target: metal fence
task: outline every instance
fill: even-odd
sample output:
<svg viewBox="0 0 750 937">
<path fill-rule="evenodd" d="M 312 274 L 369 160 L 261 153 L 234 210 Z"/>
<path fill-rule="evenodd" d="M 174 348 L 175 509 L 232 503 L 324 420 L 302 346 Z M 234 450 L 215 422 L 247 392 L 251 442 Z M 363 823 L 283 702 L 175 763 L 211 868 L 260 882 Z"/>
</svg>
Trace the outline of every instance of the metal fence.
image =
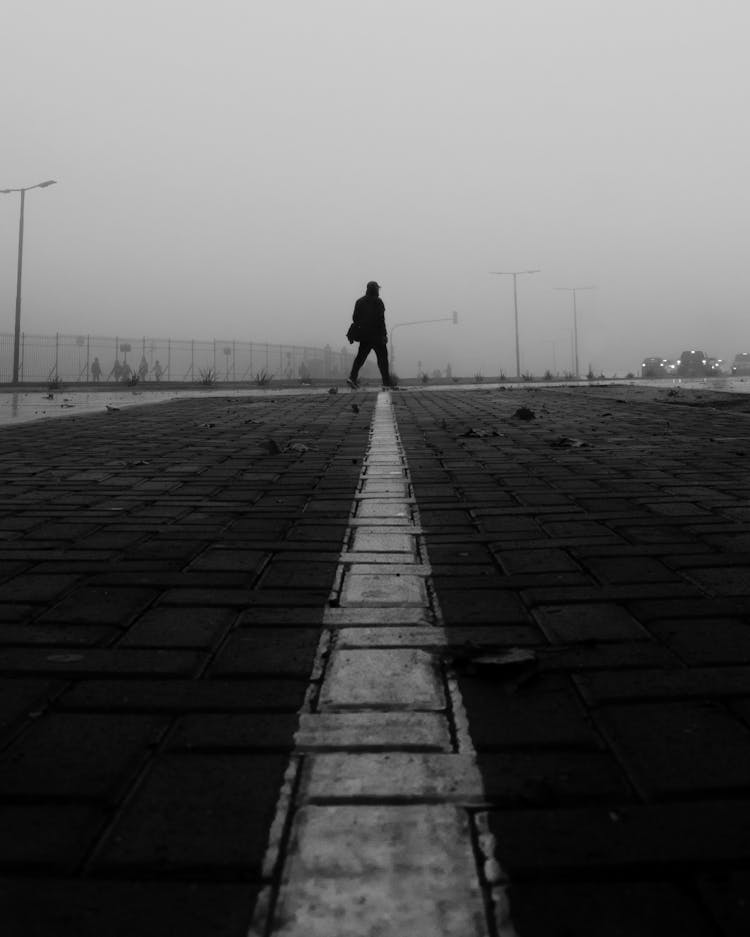
<svg viewBox="0 0 750 937">
<path fill-rule="evenodd" d="M 319 348 L 228 340 L 201 340 L 118 336 L 32 335 L 22 334 L 19 363 L 19 380 L 26 382 L 128 382 L 137 374 L 139 382 L 261 382 L 265 380 L 326 379 L 345 377 L 350 371 L 353 355 L 344 347 L 335 352 L 330 346 Z M 14 335 L 0 333 L 0 383 L 12 383 Z"/>
</svg>

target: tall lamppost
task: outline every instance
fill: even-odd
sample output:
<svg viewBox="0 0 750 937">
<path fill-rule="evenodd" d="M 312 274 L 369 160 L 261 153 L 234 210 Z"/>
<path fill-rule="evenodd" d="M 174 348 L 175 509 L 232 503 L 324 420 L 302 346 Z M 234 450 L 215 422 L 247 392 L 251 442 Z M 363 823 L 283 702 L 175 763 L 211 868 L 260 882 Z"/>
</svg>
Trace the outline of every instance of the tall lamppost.
<svg viewBox="0 0 750 937">
<path fill-rule="evenodd" d="M 536 269 L 534 270 L 512 271 L 502 271 L 504 272 L 494 271 L 490 273 L 493 275 L 509 275 L 513 277 L 514 300 L 515 336 L 516 370 L 516 375 L 519 380 L 521 376 L 520 359 L 519 334 L 518 314 L 517 293 L 517 276 L 524 274 L 533 274 L 541 271 Z"/>
<path fill-rule="evenodd" d="M 18 383 L 19 379 L 20 337 L 22 267 L 23 249 L 24 217 L 25 193 L 31 189 L 42 188 L 55 184 L 56 180 L 48 180 L 31 186 L 20 188 L 12 188 L 0 190 L 3 195 L 17 192 L 21 193 L 20 206 L 19 239 L 18 246 L 17 286 L 15 317 L 13 371 L 13 383 Z"/>
<path fill-rule="evenodd" d="M 595 286 L 586 286 L 584 287 L 555 287 L 556 290 L 571 292 L 573 296 L 573 321 L 574 327 L 573 331 L 574 345 L 574 362 L 575 376 L 577 379 L 580 375 L 578 347 L 577 316 L 577 312 L 576 295 L 578 291 L 591 290 L 597 289 Z"/>
</svg>

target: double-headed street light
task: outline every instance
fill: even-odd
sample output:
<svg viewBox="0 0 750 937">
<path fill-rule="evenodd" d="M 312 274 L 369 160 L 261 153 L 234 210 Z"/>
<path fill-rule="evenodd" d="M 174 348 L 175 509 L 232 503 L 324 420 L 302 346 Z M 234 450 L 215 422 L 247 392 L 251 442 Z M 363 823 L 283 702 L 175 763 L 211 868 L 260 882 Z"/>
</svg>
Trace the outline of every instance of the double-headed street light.
<svg viewBox="0 0 750 937">
<path fill-rule="evenodd" d="M 520 356 L 519 335 L 518 311 L 517 294 L 517 276 L 525 274 L 533 274 L 541 271 L 537 269 L 532 270 L 514 271 L 492 271 L 491 275 L 509 275 L 513 277 L 514 300 L 515 334 L 516 374 L 517 378 L 521 378 Z"/>
<path fill-rule="evenodd" d="M 555 290 L 571 292 L 573 296 L 574 352 L 574 362 L 575 378 L 580 376 L 578 347 L 577 314 L 576 293 L 580 291 L 597 289 L 595 286 L 586 286 L 584 287 L 555 287 Z"/>
<path fill-rule="evenodd" d="M 19 379 L 20 337 L 22 267 L 23 249 L 24 215 L 25 193 L 31 189 L 42 188 L 55 184 L 56 180 L 48 180 L 34 185 L 21 188 L 11 188 L 0 190 L 3 195 L 17 192 L 21 193 L 20 206 L 19 239 L 18 248 L 17 287 L 15 314 L 13 369 L 13 383 L 18 383 Z"/>
</svg>

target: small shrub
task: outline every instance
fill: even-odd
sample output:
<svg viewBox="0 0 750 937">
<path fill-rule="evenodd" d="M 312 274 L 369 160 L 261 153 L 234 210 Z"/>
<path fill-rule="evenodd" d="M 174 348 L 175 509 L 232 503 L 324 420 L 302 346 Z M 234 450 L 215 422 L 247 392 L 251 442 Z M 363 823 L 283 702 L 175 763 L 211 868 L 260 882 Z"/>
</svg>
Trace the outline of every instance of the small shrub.
<svg viewBox="0 0 750 937">
<path fill-rule="evenodd" d="M 426 373 L 422 373 L 421 380 L 422 384 L 427 384 L 429 381 L 429 377 Z"/>
<path fill-rule="evenodd" d="M 206 386 L 213 386 L 217 380 L 215 372 L 212 368 L 202 369 L 200 369 L 200 384 Z"/>
<path fill-rule="evenodd" d="M 481 383 L 485 380 L 484 379 L 483 375 L 479 372 L 475 373 L 474 378 L 475 383 Z"/>
<path fill-rule="evenodd" d="M 635 379 L 635 376 L 633 372 L 628 372 L 626 375 L 626 379 L 628 380 L 632 380 Z"/>
<path fill-rule="evenodd" d="M 522 380 L 525 382 L 530 382 L 534 380 L 534 377 L 532 373 L 528 372 L 524 372 L 522 375 Z"/>
<path fill-rule="evenodd" d="M 553 376 L 551 370 L 547 369 L 544 374 L 543 378 L 545 381 L 549 381 L 553 380 Z"/>
<path fill-rule="evenodd" d="M 126 382 L 128 386 L 132 387 L 136 386 L 139 382 L 139 378 L 138 374 L 134 373 L 128 377 L 127 382 Z"/>
<path fill-rule="evenodd" d="M 499 374 L 498 380 L 501 382 L 505 382 L 507 380 L 507 376 L 503 370 L 501 370 Z"/>
<path fill-rule="evenodd" d="M 55 378 L 48 381 L 47 387 L 50 392 L 63 390 L 63 383 L 59 378 Z"/>
<path fill-rule="evenodd" d="M 273 379 L 274 375 L 272 374 L 268 374 L 265 369 L 262 371 L 257 373 L 256 376 L 255 381 L 258 386 L 265 386 L 271 383 Z"/>
</svg>

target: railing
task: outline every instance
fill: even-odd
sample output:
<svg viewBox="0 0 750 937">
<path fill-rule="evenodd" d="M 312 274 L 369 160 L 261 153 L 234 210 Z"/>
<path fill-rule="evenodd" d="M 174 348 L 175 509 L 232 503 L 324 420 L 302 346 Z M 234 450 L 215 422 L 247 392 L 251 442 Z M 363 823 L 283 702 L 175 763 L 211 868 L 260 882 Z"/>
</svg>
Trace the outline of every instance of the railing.
<svg viewBox="0 0 750 937">
<path fill-rule="evenodd" d="M 328 346 L 321 348 L 229 340 L 203 340 L 114 336 L 33 335 L 21 334 L 19 379 L 24 382 L 60 383 L 127 381 L 137 374 L 139 381 L 160 382 L 262 382 L 266 380 L 284 380 L 345 378 L 350 370 L 353 356 L 344 346 L 337 352 Z M 13 335 L 0 333 L 0 383 L 12 383 Z"/>
</svg>

